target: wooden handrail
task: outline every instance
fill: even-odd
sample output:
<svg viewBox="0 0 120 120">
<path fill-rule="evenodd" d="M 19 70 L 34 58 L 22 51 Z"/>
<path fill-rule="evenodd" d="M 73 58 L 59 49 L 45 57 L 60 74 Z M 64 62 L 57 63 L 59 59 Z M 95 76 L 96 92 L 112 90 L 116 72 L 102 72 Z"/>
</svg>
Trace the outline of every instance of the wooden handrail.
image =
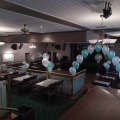
<svg viewBox="0 0 120 120">
<path fill-rule="evenodd" d="M 25 69 L 27 71 L 29 71 L 33 72 L 31 71 L 36 72 L 42 72 L 47 74 L 48 73 L 60 75 L 72 77 L 73 78 L 77 76 L 79 74 L 86 71 L 86 69 L 83 70 L 77 73 L 76 74 L 75 76 L 73 75 L 60 73 L 52 72 L 45 71 L 37 70 L 29 69 Z M 0 66 L 8 67 L 7 68 L 9 67 L 15 69 L 25 70 L 22 68 L 9 66 L 1 65 Z"/>
</svg>

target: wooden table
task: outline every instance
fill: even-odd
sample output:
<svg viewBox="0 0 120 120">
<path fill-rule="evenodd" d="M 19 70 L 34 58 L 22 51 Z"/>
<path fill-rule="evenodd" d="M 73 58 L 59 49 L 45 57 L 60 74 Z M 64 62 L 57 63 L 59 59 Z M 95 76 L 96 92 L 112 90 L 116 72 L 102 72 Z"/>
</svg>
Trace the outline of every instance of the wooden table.
<svg viewBox="0 0 120 120">
<path fill-rule="evenodd" d="M 13 80 L 18 82 L 22 82 L 24 78 L 25 79 L 31 77 L 30 75 L 26 75 L 12 79 Z"/>
<path fill-rule="evenodd" d="M 43 81 L 42 81 L 35 84 L 35 85 L 43 87 L 47 87 L 51 84 L 59 81 L 59 80 L 48 79 Z"/>
<path fill-rule="evenodd" d="M 0 119 L 1 120 L 18 120 L 17 117 L 18 119 L 18 115 L 14 113 L 11 114 L 13 115 L 12 118 L 7 117 L 7 115 L 1 118 Z"/>
<path fill-rule="evenodd" d="M 120 106 L 119 108 L 120 102 L 120 90 L 104 87 L 96 86 L 82 98 L 71 108 L 62 116 L 60 120 L 120 120 Z"/>
</svg>

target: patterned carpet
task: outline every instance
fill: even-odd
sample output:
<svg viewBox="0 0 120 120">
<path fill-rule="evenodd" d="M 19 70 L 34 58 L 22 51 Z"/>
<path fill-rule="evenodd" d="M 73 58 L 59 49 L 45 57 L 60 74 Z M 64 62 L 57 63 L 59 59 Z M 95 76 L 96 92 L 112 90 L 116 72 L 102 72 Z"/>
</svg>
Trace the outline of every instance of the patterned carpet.
<svg viewBox="0 0 120 120">
<path fill-rule="evenodd" d="M 13 107 L 17 108 L 16 107 L 22 104 L 24 104 L 33 108 L 34 108 L 35 112 L 35 120 L 57 120 L 67 111 L 80 99 L 81 99 L 83 95 L 79 95 L 76 99 L 73 100 L 65 98 L 58 96 L 58 101 L 56 96 L 50 97 L 50 104 L 48 105 L 47 101 L 47 97 L 44 96 L 40 97 L 40 96 L 37 92 L 34 96 L 34 99 L 32 99 L 31 94 L 30 92 L 26 93 L 27 94 L 22 95 L 16 90 L 12 90 L 11 99 L 12 97 L 12 107 Z"/>
</svg>

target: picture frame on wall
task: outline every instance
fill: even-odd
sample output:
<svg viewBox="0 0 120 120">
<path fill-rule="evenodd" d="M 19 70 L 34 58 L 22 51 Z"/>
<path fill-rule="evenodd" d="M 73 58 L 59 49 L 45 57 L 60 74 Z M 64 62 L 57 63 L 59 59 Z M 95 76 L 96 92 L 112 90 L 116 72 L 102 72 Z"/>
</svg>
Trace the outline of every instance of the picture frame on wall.
<svg viewBox="0 0 120 120">
<path fill-rule="evenodd" d="M 15 60 L 14 53 L 3 53 L 2 56 L 2 61 L 5 62 L 10 62 L 12 60 L 16 61 Z"/>
</svg>

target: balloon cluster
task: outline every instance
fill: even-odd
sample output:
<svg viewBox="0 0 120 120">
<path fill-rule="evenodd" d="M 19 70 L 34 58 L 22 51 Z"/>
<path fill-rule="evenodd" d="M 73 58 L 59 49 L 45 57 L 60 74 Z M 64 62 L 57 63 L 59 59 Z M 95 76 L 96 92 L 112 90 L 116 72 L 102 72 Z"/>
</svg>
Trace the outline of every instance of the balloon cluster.
<svg viewBox="0 0 120 120">
<path fill-rule="evenodd" d="M 24 69 L 29 68 L 30 65 L 28 65 L 30 64 L 25 61 L 23 61 L 22 64 L 23 64 L 22 68 Z"/>
<path fill-rule="evenodd" d="M 43 57 L 42 62 L 43 66 L 45 66 L 47 68 L 48 72 L 52 72 L 53 67 L 55 66 L 54 63 L 53 64 L 50 60 L 49 62 L 49 57 L 50 57 L 48 53 L 44 53 L 42 57 Z"/>
<path fill-rule="evenodd" d="M 115 52 L 113 50 L 109 50 L 109 47 L 105 45 L 102 47 L 101 43 L 96 43 L 94 47 L 91 45 L 89 45 L 87 49 L 83 49 L 80 56 L 79 54 L 76 58 L 77 61 L 73 61 L 72 65 L 74 66 L 69 68 L 69 72 L 73 75 L 76 75 L 76 69 L 78 69 L 80 64 L 83 62 L 83 59 L 87 58 L 88 54 L 92 54 L 94 51 L 94 49 L 97 53 L 101 51 L 102 49 L 103 54 L 108 56 L 109 60 L 102 65 L 108 70 L 110 67 L 111 61 L 111 59 L 114 66 L 116 65 L 116 71 L 119 72 L 120 75 L 120 62 L 119 64 L 120 58 L 117 56 L 115 56 Z M 96 54 L 95 56 L 95 60 L 97 61 L 98 64 L 102 59 L 102 55 L 100 54 Z"/>
</svg>

